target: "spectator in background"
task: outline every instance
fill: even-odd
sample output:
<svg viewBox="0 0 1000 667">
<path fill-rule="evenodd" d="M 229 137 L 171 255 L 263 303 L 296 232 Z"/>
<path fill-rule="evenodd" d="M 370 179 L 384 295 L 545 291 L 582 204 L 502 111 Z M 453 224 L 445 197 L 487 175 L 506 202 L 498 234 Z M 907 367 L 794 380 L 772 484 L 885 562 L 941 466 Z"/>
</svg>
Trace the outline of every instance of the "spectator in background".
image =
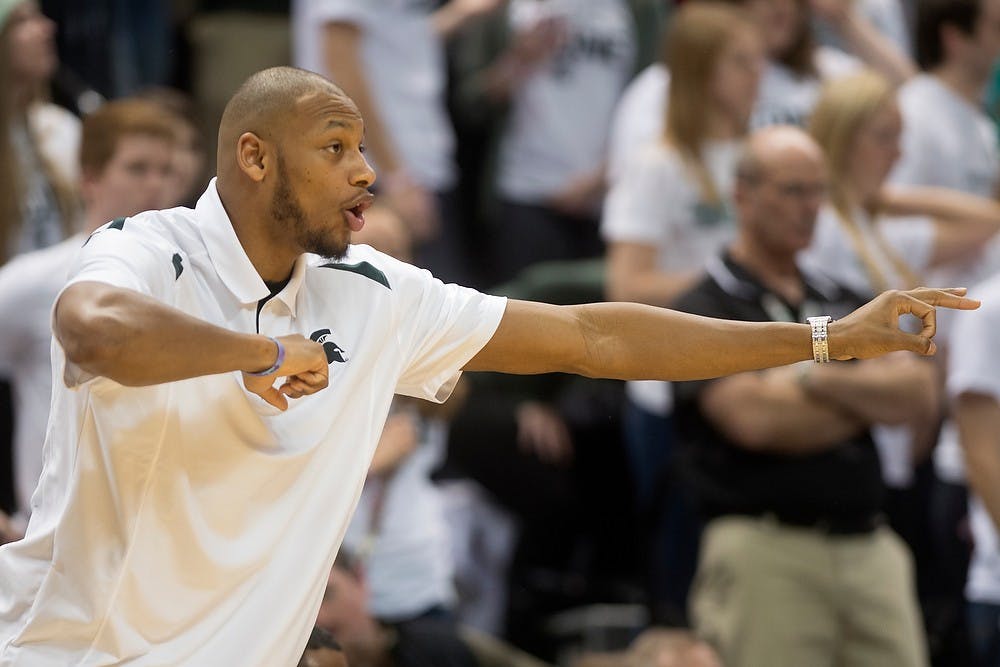
<svg viewBox="0 0 1000 667">
<path fill-rule="evenodd" d="M 887 180 L 900 154 L 900 138 L 906 133 L 896 94 L 887 81 L 870 72 L 831 83 L 822 96 L 810 124 L 811 131 L 827 152 L 831 174 L 830 200 L 821 212 L 815 238 L 806 258 L 835 273 L 840 281 L 865 296 L 890 288 L 903 288 L 936 279 L 946 279 L 941 270 L 953 279 L 971 278 L 965 269 L 976 262 L 981 248 L 992 240 L 1000 227 L 1000 207 L 991 199 L 939 187 L 886 187 Z M 933 599 L 927 613 L 936 618 L 931 627 L 957 629 L 961 587 L 965 578 L 966 548 L 957 542 L 958 524 L 965 512 L 961 461 L 954 427 L 947 420 L 937 439 L 938 423 L 927 423 L 919 434 L 880 426 L 874 429 L 889 490 L 889 513 L 893 523 L 913 546 L 921 574 L 922 592 Z M 935 485 L 932 499 L 922 498 L 923 488 L 916 484 L 915 467 L 926 460 L 936 438 L 940 443 L 934 459 L 949 485 Z M 942 344 L 946 344 L 952 320 L 945 315 L 937 320 Z M 943 111 L 935 115 L 935 125 L 947 134 L 951 115 Z M 948 156 L 929 145 L 920 149 L 944 161 Z M 927 77 L 922 85 L 938 86 Z M 928 521 L 935 532 L 929 540 Z"/>
<path fill-rule="evenodd" d="M 165 196 L 166 203 L 164 207 L 179 205 L 193 207 L 198 197 L 207 184 L 206 171 L 207 157 L 203 139 L 199 130 L 193 101 L 187 95 L 176 89 L 155 87 L 142 91 L 137 97 L 150 101 L 174 115 L 177 139 L 175 143 L 173 163 L 171 171 L 171 186 Z"/>
<path fill-rule="evenodd" d="M 886 181 L 900 154 L 902 119 L 892 84 L 873 72 L 863 72 L 827 84 L 810 122 L 810 133 L 825 150 L 830 172 L 830 199 L 821 212 L 815 238 L 807 254 L 811 261 L 837 273 L 838 278 L 862 297 L 920 282 L 919 275 L 929 267 L 964 260 L 1000 230 L 1000 206 L 990 200 L 940 188 L 885 188 Z"/>
<path fill-rule="evenodd" d="M 342 548 L 331 571 L 316 623 L 317 627 L 329 631 L 344 648 L 350 664 L 360 666 L 387 665 L 393 667 L 422 667 L 429 664 L 438 667 L 476 667 L 476 660 L 471 650 L 461 638 L 453 624 L 430 618 L 421 619 L 399 624 L 384 624 L 371 614 L 368 603 L 369 596 L 368 583 L 362 566 L 348 550 Z"/>
<path fill-rule="evenodd" d="M 496 154 L 488 174 L 491 205 L 490 233 L 494 284 L 512 279 L 523 269 L 540 261 L 578 259 L 599 256 L 603 250 L 598 229 L 599 212 L 605 189 L 605 159 L 611 115 L 619 95 L 632 73 L 636 56 L 635 6 L 628 0 L 511 0 L 505 13 L 496 17 L 474 40 L 479 55 L 466 54 L 459 95 L 467 114 L 493 114 Z"/>
<path fill-rule="evenodd" d="M 856 3 L 844 0 L 741 0 L 741 4 L 758 20 L 764 35 L 771 65 L 765 73 L 751 125 L 756 128 L 781 123 L 804 125 L 816 101 L 823 82 L 848 74 L 865 62 L 895 84 L 901 84 L 917 71 L 912 61 L 889 40 L 878 32 L 858 10 Z M 841 36 L 848 47 L 848 52 L 817 45 L 813 36 L 811 19 L 813 15 L 822 18 Z"/>
<path fill-rule="evenodd" d="M 69 113 L 43 101 L 47 86 L 58 65 L 54 41 L 55 25 L 41 13 L 33 0 L 5 0 L 0 3 L 0 90 L 4 91 L 0 103 L 0 263 L 20 253 L 43 248 L 60 241 L 72 232 L 76 211 L 77 148 L 79 144 L 79 121 Z"/>
<path fill-rule="evenodd" d="M 18 256 L 0 270 L 0 367 L 12 378 L 16 419 L 14 440 L 15 482 L 19 509 L 13 526 L 15 535 L 22 533 L 30 513 L 30 500 L 41 471 L 51 389 L 51 309 L 66 280 L 66 271 L 89 233 L 111 220 L 163 206 L 170 187 L 176 124 L 172 116 L 150 103 L 136 100 L 122 100 L 108 103 L 86 118 L 83 126 L 80 157 L 81 182 L 80 187 L 84 205 L 81 231 L 55 246 Z"/>
<path fill-rule="evenodd" d="M 887 178 L 898 158 L 902 122 L 893 87 L 883 78 L 873 72 L 864 72 L 829 83 L 824 91 L 810 122 L 810 132 L 826 152 L 830 176 L 830 197 L 820 212 L 814 239 L 803 259 L 828 272 L 863 298 L 893 288 L 904 289 L 923 282 L 922 275 L 932 267 L 965 260 L 1000 230 L 1000 206 L 989 200 L 939 188 L 884 188 Z M 925 432 L 912 438 L 880 429 L 876 440 L 880 445 L 887 480 L 895 487 L 904 488 L 911 484 L 913 463 L 927 457 L 936 424 L 929 423 Z"/>
<path fill-rule="evenodd" d="M 1000 181 L 1000 155 L 995 128 L 983 108 L 985 91 L 995 63 L 1000 55 L 1000 0 L 922 0 L 918 6 L 917 50 L 919 63 L 924 72 L 907 83 L 899 90 L 899 104 L 903 117 L 902 154 L 891 175 L 892 182 L 907 185 L 928 185 L 946 187 L 985 197 L 997 197 Z"/>
<path fill-rule="evenodd" d="M 707 523 L 691 600 L 695 632 L 716 647 L 726 665 L 825 665 L 837 654 L 842 665 L 919 666 L 929 664 L 914 585 L 911 558 L 903 542 L 880 521 L 883 486 L 870 428 L 875 423 L 906 423 L 934 410 L 937 398 L 933 368 L 908 354 L 849 364 L 794 365 L 717 380 L 677 384 L 679 436 L 689 449 L 692 480 Z M 834 282 L 800 268 L 796 256 L 808 246 L 827 183 L 822 150 L 801 129 L 776 127 L 753 134 L 739 162 L 734 197 L 739 232 L 733 245 L 709 266 L 708 276 L 675 303 L 678 309 L 696 314 L 754 321 L 798 321 L 827 312 L 847 312 L 858 299 Z"/>
<path fill-rule="evenodd" d="M 609 192 L 601 227 L 607 244 L 607 294 L 610 299 L 668 306 L 700 278 L 706 261 L 734 237 L 731 197 L 735 164 L 755 100 L 765 60 L 761 35 L 744 11 L 725 3 L 688 3 L 675 13 L 666 37 L 665 61 L 672 74 L 663 138 L 635 154 Z M 682 620 L 697 548 L 697 534 L 678 489 L 661 489 L 674 465 L 671 392 L 669 383 L 642 381 L 627 384 L 626 440 L 639 508 L 660 518 L 652 556 L 653 602 L 673 607 L 672 620 Z M 653 498 L 663 499 L 662 506 L 653 507 Z"/>
<path fill-rule="evenodd" d="M 352 0 L 295 0 L 292 4 L 295 65 L 328 76 L 353 97 L 366 121 L 366 141 L 372 161 L 379 171 L 379 190 L 384 202 L 395 208 L 411 229 L 416 246 L 415 263 L 430 269 L 443 280 L 466 282 L 468 270 L 465 264 L 464 232 L 456 215 L 454 136 L 445 107 L 446 69 L 442 42 L 477 17 L 494 10 L 500 0 L 451 0 L 434 11 L 422 0 L 356 2 Z"/>
<path fill-rule="evenodd" d="M 1000 538 L 997 531 L 1000 526 L 1000 370 L 997 366 L 998 339 L 996 334 L 1000 321 L 1000 273 L 978 287 L 975 293 L 989 300 L 987 308 L 970 322 L 957 322 L 952 335 L 947 388 L 953 403 L 953 412 L 966 462 L 967 478 L 973 494 L 970 504 L 970 521 L 974 546 L 965 592 L 967 600 L 967 619 L 974 667 L 993 667 L 1000 663 Z"/>
<path fill-rule="evenodd" d="M 758 24 L 764 39 L 768 59 L 751 122 L 752 129 L 779 123 L 804 125 L 818 95 L 822 82 L 855 71 L 862 62 L 879 71 L 895 83 L 901 83 L 915 73 L 915 67 L 905 53 L 875 28 L 857 4 L 844 0 L 726 0 L 744 7 Z M 638 147 L 660 135 L 670 76 L 665 63 L 656 63 L 642 72 L 624 92 L 621 105 L 616 111 L 612 132 L 609 179 L 613 180 L 621 174 L 625 161 Z M 816 45 L 811 29 L 813 17 L 823 18 L 848 49 L 847 53 L 835 48 Z"/>
</svg>

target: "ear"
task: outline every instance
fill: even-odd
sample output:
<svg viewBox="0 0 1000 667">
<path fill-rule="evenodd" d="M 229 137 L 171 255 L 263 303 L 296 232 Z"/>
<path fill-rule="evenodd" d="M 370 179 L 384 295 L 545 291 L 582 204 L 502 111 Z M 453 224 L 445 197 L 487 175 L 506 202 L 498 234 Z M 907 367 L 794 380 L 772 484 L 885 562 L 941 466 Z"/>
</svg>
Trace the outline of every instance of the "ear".
<svg viewBox="0 0 1000 667">
<path fill-rule="evenodd" d="M 265 177 L 270 161 L 269 145 L 265 141 L 252 132 L 245 132 L 237 139 L 237 165 L 242 172 L 255 182 L 261 182 Z"/>
</svg>

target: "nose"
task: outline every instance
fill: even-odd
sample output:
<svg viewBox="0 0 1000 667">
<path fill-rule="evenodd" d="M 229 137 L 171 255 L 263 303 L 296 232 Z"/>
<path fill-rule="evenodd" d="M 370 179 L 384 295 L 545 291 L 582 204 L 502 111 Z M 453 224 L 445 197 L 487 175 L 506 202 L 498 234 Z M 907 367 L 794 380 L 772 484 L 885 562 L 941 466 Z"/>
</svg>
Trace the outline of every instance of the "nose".
<svg viewBox="0 0 1000 667">
<path fill-rule="evenodd" d="M 359 163 L 352 171 L 351 184 L 358 187 L 371 187 L 375 182 L 377 177 L 375 172 L 366 158 L 363 153 L 358 152 Z"/>
</svg>

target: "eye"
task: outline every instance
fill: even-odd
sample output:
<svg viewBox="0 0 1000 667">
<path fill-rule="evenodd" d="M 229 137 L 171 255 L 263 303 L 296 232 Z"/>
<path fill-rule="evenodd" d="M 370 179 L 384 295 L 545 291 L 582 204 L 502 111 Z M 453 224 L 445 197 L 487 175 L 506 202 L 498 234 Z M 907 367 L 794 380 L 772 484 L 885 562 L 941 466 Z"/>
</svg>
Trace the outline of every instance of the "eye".
<svg viewBox="0 0 1000 667">
<path fill-rule="evenodd" d="M 327 148 L 329 151 L 335 154 L 338 154 L 342 152 L 342 144 L 339 142 L 335 142 L 330 145 Z"/>
<path fill-rule="evenodd" d="M 367 152 L 367 146 L 363 143 L 359 145 L 359 152 L 363 154 Z"/>
</svg>

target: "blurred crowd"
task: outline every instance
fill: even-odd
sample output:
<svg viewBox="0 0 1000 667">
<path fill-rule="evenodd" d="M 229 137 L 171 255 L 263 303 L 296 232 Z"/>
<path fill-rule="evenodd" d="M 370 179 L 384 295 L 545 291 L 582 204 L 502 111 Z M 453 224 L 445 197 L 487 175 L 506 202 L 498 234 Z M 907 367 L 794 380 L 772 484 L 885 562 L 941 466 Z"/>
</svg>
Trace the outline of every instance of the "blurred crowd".
<svg viewBox="0 0 1000 667">
<path fill-rule="evenodd" d="M 325 74 L 353 97 L 365 120 L 367 155 L 377 171 L 377 202 L 353 240 L 428 269 L 441 279 L 512 297 L 564 304 L 611 300 L 670 307 L 698 315 L 755 321 L 839 317 L 886 289 L 963 285 L 985 303 L 980 312 L 937 320 L 937 355 L 792 366 L 694 383 L 620 382 L 555 375 L 516 377 L 469 373 L 443 406 L 397 397 L 300 665 L 733 667 L 1000 666 L 1000 0 L 0 0 L 0 372 L 0 537 L 7 542 L 22 536 L 42 465 L 51 382 L 49 317 L 73 256 L 93 230 L 145 210 L 194 205 L 214 172 L 216 128 L 226 101 L 248 74 L 286 63 Z"/>
</svg>

